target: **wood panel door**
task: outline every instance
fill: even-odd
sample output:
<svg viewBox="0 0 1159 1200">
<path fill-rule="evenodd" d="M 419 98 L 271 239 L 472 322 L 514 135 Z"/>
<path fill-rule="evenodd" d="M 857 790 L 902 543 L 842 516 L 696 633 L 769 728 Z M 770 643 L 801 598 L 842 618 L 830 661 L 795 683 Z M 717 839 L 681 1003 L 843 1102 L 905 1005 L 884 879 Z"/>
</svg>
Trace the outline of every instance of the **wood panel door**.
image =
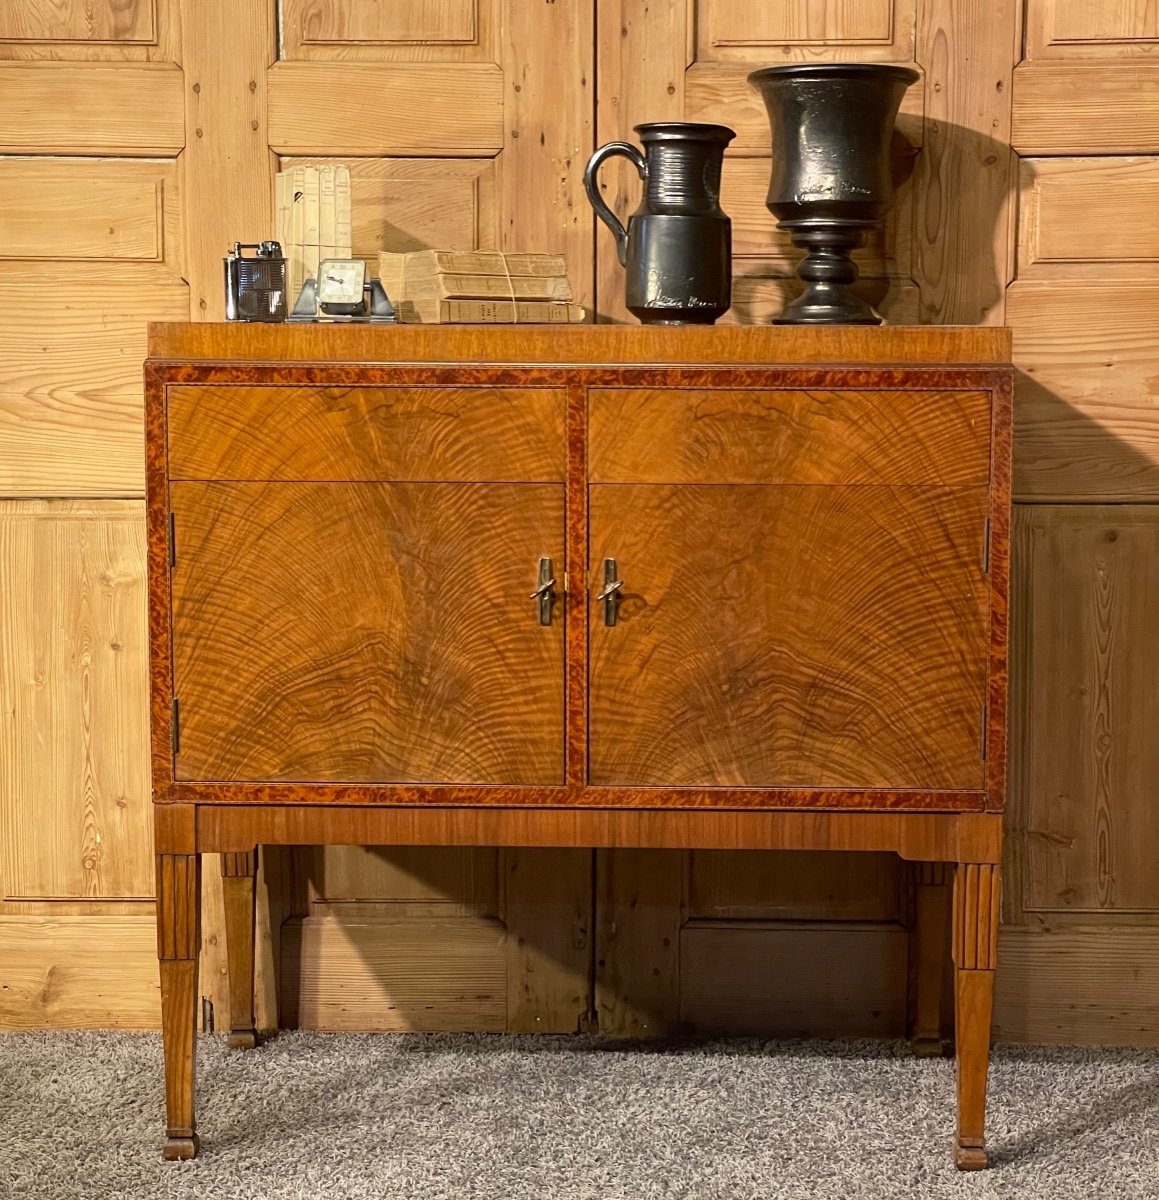
<svg viewBox="0 0 1159 1200">
<path fill-rule="evenodd" d="M 1159 335 L 1159 12 L 1154 4 L 1081 0 L 1025 0 L 1025 36 L 1013 78 L 1011 139 L 1018 154 L 1018 230 L 1005 313 L 1015 335 L 1015 541 L 1012 567 L 1011 748 L 1003 917 L 995 1019 L 995 1036 L 1005 1040 L 1159 1044 L 1159 838 L 1156 827 L 1156 565 L 1159 538 L 1159 411 L 1156 407 Z"/>
<path fill-rule="evenodd" d="M 148 319 L 187 320 L 190 311 L 183 237 L 185 144 L 180 0 L 4 0 L 0 5 L 0 373 L 0 725 L 0 1027 L 157 1025 L 159 1017 L 148 733 L 145 535 L 141 364 Z"/>
<path fill-rule="evenodd" d="M 540 624 L 537 603 L 529 598 L 543 556 L 563 569 L 564 503 L 562 486 L 526 484 L 178 483 L 172 487 L 176 558 L 173 574 L 174 670 L 180 721 L 175 773 L 179 779 L 552 785 L 563 783 L 563 631 L 560 605 L 550 626 Z"/>
<path fill-rule="evenodd" d="M 283 0 L 278 58 L 265 77 L 268 90 L 268 144 L 281 168 L 336 160 L 350 166 L 354 253 L 367 258 L 376 274 L 378 251 L 406 252 L 427 247 L 551 252 L 565 254 L 577 302 L 592 304 L 591 211 L 582 193 L 582 166 L 592 147 L 593 7 L 589 0 L 562 0 L 530 5 L 519 0 L 448 0 L 369 4 L 359 0 Z"/>
<path fill-rule="evenodd" d="M 879 486 L 603 485 L 591 487 L 592 579 L 602 579 L 603 559 L 614 559 L 624 582 L 614 627 L 605 624 L 602 606 L 592 608 L 589 773 L 594 785 L 979 789 L 983 786 L 981 740 L 988 639 L 988 597 L 983 562 L 987 500 L 986 488 L 922 489 Z"/>
</svg>

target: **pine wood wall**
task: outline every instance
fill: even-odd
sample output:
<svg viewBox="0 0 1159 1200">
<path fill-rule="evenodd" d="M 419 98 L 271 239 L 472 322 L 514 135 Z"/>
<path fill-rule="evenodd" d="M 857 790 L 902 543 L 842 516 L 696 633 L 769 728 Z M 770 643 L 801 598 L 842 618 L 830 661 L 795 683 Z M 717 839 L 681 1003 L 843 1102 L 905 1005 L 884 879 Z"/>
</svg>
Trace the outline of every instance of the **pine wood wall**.
<svg viewBox="0 0 1159 1200">
<path fill-rule="evenodd" d="M 923 73 L 904 103 L 895 155 L 898 202 L 884 237 L 863 252 L 864 287 L 894 322 L 1011 324 L 1018 367 L 1016 603 L 1009 856 L 997 1027 L 1009 1039 L 1159 1043 L 1159 739 L 1159 643 L 1154 632 L 1159 586 L 1159 21 L 1153 4 L 1080 0 L 555 0 L 408 0 L 374 6 L 347 0 L 11 0 L 0 7 L 0 767 L 0 1027 L 157 1024 L 147 766 L 140 369 L 146 319 L 221 319 L 221 257 L 229 244 L 272 232 L 272 177 L 280 164 L 331 157 L 352 165 L 356 252 L 448 244 L 566 251 L 580 296 L 606 319 L 622 319 L 622 278 L 607 231 L 596 229 L 578 181 L 590 150 L 647 119 L 723 120 L 739 132 L 726 160 L 724 206 L 734 219 L 736 322 L 763 321 L 783 303 L 794 256 L 763 207 L 769 152 L 766 118 L 743 76 L 757 64 L 845 59 L 915 63 Z M 327 1028 L 601 1029 L 611 1032 L 899 1033 L 905 1028 L 911 875 L 893 856 L 337 849 L 268 854 L 259 973 L 260 1020 Z M 220 880 L 206 870 L 205 1021 L 223 1021 Z M 606 194 L 622 214 L 634 208 L 637 182 L 609 167 Z"/>
</svg>

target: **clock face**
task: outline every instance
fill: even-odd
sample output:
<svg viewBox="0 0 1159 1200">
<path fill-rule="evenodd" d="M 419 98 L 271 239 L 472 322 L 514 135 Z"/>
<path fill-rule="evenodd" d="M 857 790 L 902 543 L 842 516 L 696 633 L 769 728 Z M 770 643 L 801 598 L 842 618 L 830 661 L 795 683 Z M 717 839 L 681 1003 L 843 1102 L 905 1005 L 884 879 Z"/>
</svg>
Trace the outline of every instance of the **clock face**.
<svg viewBox="0 0 1159 1200">
<path fill-rule="evenodd" d="M 365 274 L 365 262 L 361 259 L 323 259 L 319 265 L 317 288 L 317 303 L 322 304 L 338 304 L 349 305 L 362 303 Z"/>
</svg>

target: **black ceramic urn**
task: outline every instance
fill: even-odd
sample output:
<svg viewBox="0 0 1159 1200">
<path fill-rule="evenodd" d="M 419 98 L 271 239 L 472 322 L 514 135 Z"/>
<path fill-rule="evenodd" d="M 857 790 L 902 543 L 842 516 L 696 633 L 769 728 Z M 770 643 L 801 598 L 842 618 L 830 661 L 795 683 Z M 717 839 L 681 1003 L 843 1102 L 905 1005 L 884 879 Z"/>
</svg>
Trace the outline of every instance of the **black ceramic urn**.
<svg viewBox="0 0 1159 1200">
<path fill-rule="evenodd" d="M 920 77 L 916 71 L 902 66 L 861 63 L 777 66 L 755 71 L 747 79 L 764 97 L 772 134 L 772 173 L 766 205 L 806 256 L 796 270 L 806 289 L 774 321 L 783 324 L 880 324 L 881 318 L 872 307 L 848 290 L 859 274 L 850 253 L 864 244 L 868 233 L 881 224 L 893 200 L 890 151 L 895 119 L 905 90 Z"/>
<path fill-rule="evenodd" d="M 645 151 L 627 142 L 612 142 L 598 148 L 589 161 L 583 179 L 592 208 L 614 234 L 619 261 L 626 269 L 626 306 L 641 322 L 651 324 L 711 324 L 727 311 L 731 303 L 731 226 L 719 203 L 723 153 L 736 134 L 726 126 L 685 122 L 661 122 L 634 126 Z M 631 160 L 645 185 L 641 203 L 624 228 L 600 195 L 597 173 L 602 161 L 617 154 Z"/>
</svg>

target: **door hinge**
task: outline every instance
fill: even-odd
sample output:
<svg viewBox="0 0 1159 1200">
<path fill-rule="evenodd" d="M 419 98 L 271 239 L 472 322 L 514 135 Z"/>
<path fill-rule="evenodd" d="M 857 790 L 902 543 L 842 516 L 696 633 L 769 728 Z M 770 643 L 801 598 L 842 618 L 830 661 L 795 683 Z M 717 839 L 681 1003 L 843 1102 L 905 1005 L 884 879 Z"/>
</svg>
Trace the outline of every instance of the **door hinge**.
<svg viewBox="0 0 1159 1200">
<path fill-rule="evenodd" d="M 174 513 L 171 510 L 168 515 L 168 546 L 169 564 L 172 569 L 176 564 L 175 520 Z"/>
<path fill-rule="evenodd" d="M 991 518 L 986 516 L 984 526 L 984 533 L 982 555 L 982 567 L 984 575 L 988 575 L 990 571 L 991 547 Z"/>
<path fill-rule="evenodd" d="M 980 756 L 983 761 L 987 760 L 988 705 L 983 704 L 981 710 L 979 735 L 980 747 Z"/>
<path fill-rule="evenodd" d="M 179 702 L 177 698 L 173 698 L 171 704 L 171 732 L 172 752 L 175 757 L 180 753 L 180 723 Z"/>
</svg>

